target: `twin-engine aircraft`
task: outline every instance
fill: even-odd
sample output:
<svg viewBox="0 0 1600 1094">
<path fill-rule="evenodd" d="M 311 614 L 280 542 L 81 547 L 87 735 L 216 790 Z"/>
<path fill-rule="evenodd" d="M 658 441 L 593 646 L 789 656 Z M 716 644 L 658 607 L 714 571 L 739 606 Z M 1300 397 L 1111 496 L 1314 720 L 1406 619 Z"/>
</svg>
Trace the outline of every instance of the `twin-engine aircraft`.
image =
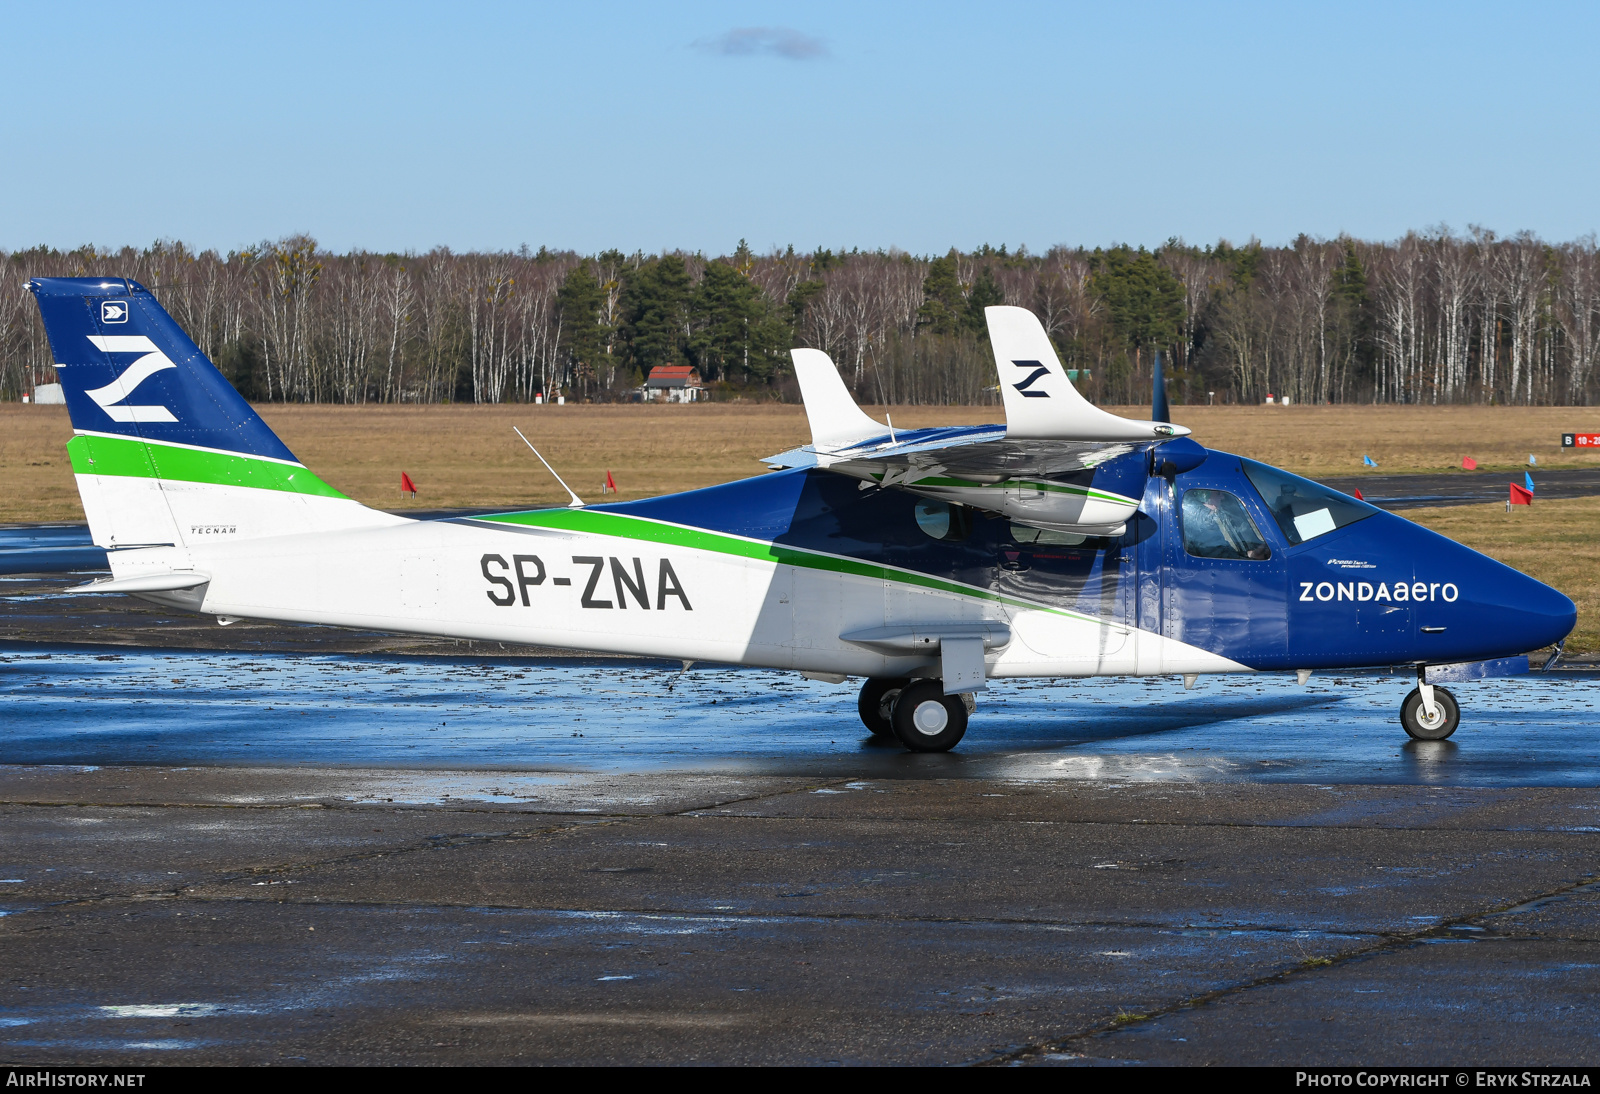
<svg viewBox="0 0 1600 1094">
<path fill-rule="evenodd" d="M 67 445 L 95 543 L 108 549 L 112 578 L 83 587 L 233 619 L 275 620 L 795 670 L 814 680 L 864 679 L 858 707 L 867 730 L 921 752 L 947 751 L 963 738 L 976 693 L 1003 678 L 1180 675 L 1189 687 L 1203 674 L 1315 670 L 1407 665 L 1417 670 L 1400 719 L 1412 738 L 1444 739 L 1459 725 L 1459 704 L 1426 668 L 1511 657 L 1561 641 L 1575 624 L 1575 604 L 1556 590 L 1395 515 L 1277 468 L 1201 446 L 1171 423 L 1159 387 L 1153 422 L 1128 420 L 1093 407 L 1072 387 L 1038 318 L 1020 307 L 985 309 L 1007 419 L 1005 425 L 892 431 L 861 412 L 825 353 L 793 350 L 813 443 L 768 459 L 772 473 L 705 489 L 638 501 L 418 521 L 371 509 L 343 496 L 300 463 L 143 287 L 125 279 L 33 279 L 76 437 Z"/>
</svg>

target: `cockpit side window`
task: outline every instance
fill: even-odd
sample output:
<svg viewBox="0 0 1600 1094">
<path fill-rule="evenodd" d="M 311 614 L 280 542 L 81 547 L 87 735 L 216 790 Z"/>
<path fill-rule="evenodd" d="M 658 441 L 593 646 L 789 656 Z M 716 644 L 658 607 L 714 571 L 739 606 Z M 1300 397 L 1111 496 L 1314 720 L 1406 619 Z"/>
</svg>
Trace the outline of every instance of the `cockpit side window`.
<svg viewBox="0 0 1600 1094">
<path fill-rule="evenodd" d="M 1270 550 L 1239 498 L 1228 492 L 1212 489 L 1191 488 L 1185 491 L 1182 500 L 1182 532 L 1185 549 L 1189 554 L 1199 557 L 1219 559 L 1262 560 L 1270 557 Z"/>
<path fill-rule="evenodd" d="M 1266 504 L 1290 545 L 1297 545 L 1380 512 L 1377 508 L 1314 482 L 1250 460 L 1240 460 L 1245 473 Z"/>
</svg>

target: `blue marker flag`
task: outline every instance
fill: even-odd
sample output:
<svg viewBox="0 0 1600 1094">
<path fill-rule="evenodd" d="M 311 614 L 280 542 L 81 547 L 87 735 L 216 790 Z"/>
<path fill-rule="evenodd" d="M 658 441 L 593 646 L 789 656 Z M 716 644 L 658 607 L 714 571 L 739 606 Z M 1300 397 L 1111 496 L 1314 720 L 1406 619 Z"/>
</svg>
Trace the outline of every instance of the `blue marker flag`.
<svg viewBox="0 0 1600 1094">
<path fill-rule="evenodd" d="M 1531 492 L 1535 490 L 1535 485 L 1530 473 L 1525 472 L 1525 481 L 1526 489 Z"/>
<path fill-rule="evenodd" d="M 1377 468 L 1378 464 L 1368 455 L 1363 455 L 1363 460 L 1364 466 Z"/>
<path fill-rule="evenodd" d="M 1529 462 L 1528 460 L 1530 466 L 1537 466 L 1537 459 L 1534 454 L 1530 454 L 1529 457 Z"/>
</svg>

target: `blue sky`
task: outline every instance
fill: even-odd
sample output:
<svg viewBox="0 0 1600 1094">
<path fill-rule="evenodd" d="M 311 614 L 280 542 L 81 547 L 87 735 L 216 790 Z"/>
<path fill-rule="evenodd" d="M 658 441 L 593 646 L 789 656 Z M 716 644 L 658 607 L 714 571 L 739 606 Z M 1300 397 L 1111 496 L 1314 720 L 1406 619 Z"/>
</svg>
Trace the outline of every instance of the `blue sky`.
<svg viewBox="0 0 1600 1094">
<path fill-rule="evenodd" d="M 8 95 L 0 114 L 0 247 L 146 244 L 165 237 L 223 250 L 304 230 L 334 249 L 645 248 L 728 252 L 742 236 L 754 246 L 897 246 L 920 254 L 983 244 L 1158 244 L 1167 238 L 1288 241 L 1300 232 L 1381 239 L 1442 223 L 1570 239 L 1600 227 L 1600 82 L 1595 61 L 1600 5 L 813 3 L 557 4 L 6 4 L 0 58 Z"/>
</svg>

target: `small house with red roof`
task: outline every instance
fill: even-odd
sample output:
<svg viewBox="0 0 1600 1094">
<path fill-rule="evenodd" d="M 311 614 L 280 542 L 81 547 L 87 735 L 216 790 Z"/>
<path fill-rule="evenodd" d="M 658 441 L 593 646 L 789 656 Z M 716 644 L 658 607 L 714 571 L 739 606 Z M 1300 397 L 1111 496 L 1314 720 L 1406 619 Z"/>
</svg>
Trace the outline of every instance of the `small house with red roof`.
<svg viewBox="0 0 1600 1094">
<path fill-rule="evenodd" d="M 645 383 L 638 391 L 638 396 L 643 402 L 660 401 L 680 403 L 694 402 L 702 399 L 705 389 L 697 368 L 687 365 L 664 364 L 653 367 Z"/>
</svg>

